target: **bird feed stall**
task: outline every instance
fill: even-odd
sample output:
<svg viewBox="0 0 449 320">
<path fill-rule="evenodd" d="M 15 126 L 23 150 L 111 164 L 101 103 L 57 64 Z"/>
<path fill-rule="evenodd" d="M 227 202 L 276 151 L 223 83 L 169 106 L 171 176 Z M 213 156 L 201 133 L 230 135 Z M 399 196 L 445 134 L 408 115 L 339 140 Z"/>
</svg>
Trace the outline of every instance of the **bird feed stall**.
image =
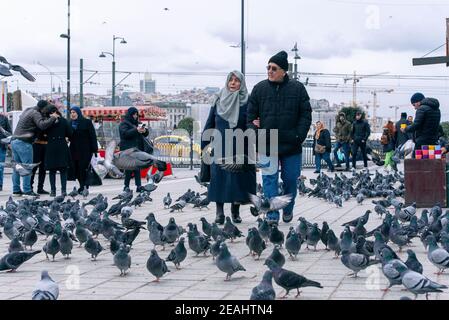
<svg viewBox="0 0 449 320">
<path fill-rule="evenodd" d="M 105 156 L 106 147 L 111 140 L 120 141 L 119 126 L 122 120 L 126 114 L 129 107 L 86 107 L 82 109 L 83 116 L 92 120 L 95 128 L 99 145 L 99 155 L 103 157 Z M 156 106 L 136 106 L 139 113 L 139 120 L 150 128 L 150 123 L 156 121 L 166 121 L 166 111 Z M 167 163 L 167 169 L 164 173 L 164 176 L 172 175 L 172 167 L 170 163 Z M 142 178 L 146 177 L 147 174 L 150 169 L 155 173 L 156 169 L 151 167 L 141 171 Z"/>
<path fill-rule="evenodd" d="M 440 203 L 441 207 L 447 207 L 447 191 L 446 163 L 446 159 L 405 159 L 405 204 L 409 205 L 416 202 L 418 208 L 424 208 L 433 207 L 435 204 Z"/>
</svg>

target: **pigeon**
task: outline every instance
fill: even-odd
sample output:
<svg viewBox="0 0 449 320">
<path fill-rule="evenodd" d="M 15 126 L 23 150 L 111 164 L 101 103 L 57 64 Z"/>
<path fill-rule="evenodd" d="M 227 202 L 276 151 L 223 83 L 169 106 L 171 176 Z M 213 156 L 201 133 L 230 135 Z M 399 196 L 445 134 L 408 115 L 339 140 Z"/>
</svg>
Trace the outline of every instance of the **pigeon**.
<svg viewBox="0 0 449 320">
<path fill-rule="evenodd" d="M 164 235 L 163 237 L 163 231 L 161 231 L 158 227 L 158 226 L 157 222 L 153 221 L 152 221 L 150 226 L 149 229 L 149 237 L 151 241 L 154 245 L 153 250 L 157 245 L 162 246 L 163 246 L 163 252 L 165 249 L 166 239 Z"/>
<path fill-rule="evenodd" d="M 268 241 L 270 237 L 271 232 L 271 228 L 267 220 L 263 220 L 259 219 L 259 223 L 258 230 L 262 238 L 266 241 Z"/>
<path fill-rule="evenodd" d="M 232 256 L 228 249 L 226 244 L 225 243 L 221 243 L 220 248 L 220 252 L 217 257 L 216 260 L 216 264 L 219 270 L 225 273 L 226 273 L 226 277 L 225 281 L 230 281 L 233 274 L 239 271 L 246 271 L 246 270 L 240 263 L 236 257 Z"/>
<path fill-rule="evenodd" d="M 419 294 L 426 294 L 426 299 L 428 299 L 428 294 L 434 292 L 444 292 L 441 290 L 449 288 L 445 285 L 439 284 L 416 272 L 409 269 L 405 266 L 401 264 L 397 263 L 393 263 L 393 267 L 400 272 L 402 279 L 402 283 L 406 289 L 414 294 L 416 299 Z"/>
<path fill-rule="evenodd" d="M 8 251 L 9 253 L 14 252 L 20 252 L 25 251 L 20 241 L 16 236 L 10 243 L 9 248 L 8 246 Z"/>
<path fill-rule="evenodd" d="M 262 301 L 275 300 L 276 296 L 276 293 L 274 289 L 272 284 L 272 280 L 273 276 L 271 271 L 266 271 L 263 276 L 262 280 L 257 286 L 252 289 L 252 294 L 251 292 L 250 300 L 258 300 Z"/>
<path fill-rule="evenodd" d="M 230 217 L 228 215 L 225 220 L 225 225 L 224 223 L 223 231 L 230 236 L 231 242 L 233 242 L 233 240 L 243 236 L 242 232 L 233 224 Z"/>
<path fill-rule="evenodd" d="M 164 227 L 163 235 L 165 238 L 166 243 L 171 244 L 172 244 L 178 239 L 180 235 L 179 233 L 179 229 L 176 223 L 174 218 L 173 217 L 169 219 L 169 222 L 165 228 Z"/>
<path fill-rule="evenodd" d="M 423 273 L 423 267 L 421 263 L 418 260 L 414 251 L 410 249 L 407 250 L 408 258 L 405 264 L 410 270 L 417 272 L 421 274 Z"/>
<path fill-rule="evenodd" d="M 345 227 L 347 226 L 356 227 L 360 220 L 363 226 L 364 225 L 368 222 L 371 211 L 369 209 L 364 215 L 360 217 L 346 223 L 345 223 L 341 225 Z"/>
<path fill-rule="evenodd" d="M 287 238 L 287 239 L 285 243 L 285 247 L 290 256 L 291 260 L 296 260 L 298 254 L 301 248 L 302 241 L 301 240 L 298 233 L 296 233 L 293 229 L 291 236 Z"/>
<path fill-rule="evenodd" d="M 53 259 L 54 262 L 55 260 L 55 255 L 60 252 L 61 246 L 60 248 L 60 244 L 56 235 L 55 235 L 44 245 L 43 250 L 45 252 L 47 260 L 49 260 L 48 254 L 49 255 L 51 255 Z"/>
<path fill-rule="evenodd" d="M 341 249 L 340 245 L 340 241 L 335 235 L 333 231 L 334 230 L 328 230 L 327 234 L 328 240 L 327 244 L 329 249 L 335 252 L 335 256 L 336 258 L 340 255 Z"/>
<path fill-rule="evenodd" d="M 86 251 L 90 254 L 93 261 L 96 261 L 97 256 L 104 250 L 99 241 L 93 239 L 92 236 L 89 235 L 84 247 Z"/>
<path fill-rule="evenodd" d="M 206 220 L 207 219 L 203 217 L 199 220 L 202 222 L 202 229 L 203 233 L 207 235 L 207 236 L 211 236 L 212 234 L 212 225 Z"/>
<path fill-rule="evenodd" d="M 59 296 L 59 285 L 49 276 L 48 271 L 42 271 L 41 276 L 41 280 L 37 283 L 35 288 L 32 294 L 32 300 L 45 300 L 43 301 L 57 300 Z"/>
<path fill-rule="evenodd" d="M 210 248 L 210 252 L 213 258 L 214 261 L 216 257 L 217 257 L 220 252 L 220 246 L 224 241 L 223 237 L 219 236 L 218 235 L 216 242 L 212 244 Z"/>
<path fill-rule="evenodd" d="M 87 186 L 86 185 L 82 191 L 82 195 L 84 200 L 88 198 L 87 197 L 89 196 L 89 190 Z"/>
<path fill-rule="evenodd" d="M 257 260 L 259 260 L 262 253 L 266 248 L 266 244 L 265 242 L 260 235 L 259 230 L 258 232 L 257 228 L 253 228 L 249 230 L 248 235 L 249 239 L 247 244 L 250 250 L 250 254 L 257 256 Z"/>
<path fill-rule="evenodd" d="M 284 243 L 284 233 L 278 229 L 279 228 L 275 225 L 273 225 L 271 231 L 269 239 L 271 243 L 275 244 L 273 245 L 279 245 L 282 249 L 282 247 Z"/>
<path fill-rule="evenodd" d="M 187 251 L 185 247 L 185 238 L 181 237 L 177 245 L 170 253 L 166 260 L 166 261 L 170 261 L 173 262 L 177 270 L 181 269 L 180 268 L 180 263 L 185 260 L 185 259 L 187 255 Z"/>
<path fill-rule="evenodd" d="M 4 256 L 0 259 L 0 271 L 3 271 L 10 270 L 10 272 L 15 272 L 22 264 L 41 252 L 41 250 L 37 250 L 39 251 L 29 252 L 15 252 L 9 253 Z"/>
<path fill-rule="evenodd" d="M 358 193 L 356 197 L 357 202 L 360 206 L 362 204 L 365 198 L 365 197 L 362 193 Z"/>
<path fill-rule="evenodd" d="M 445 269 L 449 268 L 449 252 L 448 252 L 444 249 L 438 247 L 436 240 L 434 236 L 430 235 L 426 239 L 428 246 L 428 255 L 427 255 L 430 262 L 438 268 L 438 275 L 442 274 L 445 270 Z"/>
<path fill-rule="evenodd" d="M 312 227 L 308 230 L 306 238 L 307 246 L 307 250 L 309 249 L 309 245 L 314 247 L 314 251 L 317 251 L 316 248 L 317 245 L 320 240 L 321 236 L 321 234 L 318 228 L 318 224 L 314 223 Z"/>
<path fill-rule="evenodd" d="M 77 222 L 75 231 L 75 235 L 78 240 L 80 244 L 79 247 L 81 247 L 88 239 L 92 234 L 85 228 L 81 222 Z"/>
<path fill-rule="evenodd" d="M 402 280 L 401 273 L 394 267 L 394 263 L 398 264 L 399 265 L 403 265 L 406 269 L 407 267 L 401 260 L 397 259 L 394 258 L 390 251 L 386 248 L 384 248 L 381 253 L 382 271 L 385 276 L 389 281 L 389 286 L 383 291 L 388 291 L 392 286 L 396 285 L 400 285 L 402 284 Z"/>
<path fill-rule="evenodd" d="M 286 260 L 285 257 L 280 251 L 278 246 L 275 246 L 271 254 L 266 260 L 271 260 L 275 262 L 279 267 L 283 267 L 285 263 Z"/>
<path fill-rule="evenodd" d="M 170 208 L 171 210 L 170 211 L 171 213 L 175 211 L 182 211 L 182 210 L 186 205 L 187 202 L 183 200 L 181 200 L 177 202 L 172 206 Z"/>
<path fill-rule="evenodd" d="M 265 196 L 259 197 L 255 195 L 250 194 L 249 196 L 251 201 L 259 213 L 264 214 L 265 214 L 271 211 L 277 211 L 283 209 L 288 206 L 291 202 L 293 197 L 290 195 L 285 195 L 279 196 L 269 199 L 268 200 Z"/>
<path fill-rule="evenodd" d="M 324 221 L 321 229 L 321 233 L 320 238 L 322 242 L 326 247 L 325 249 L 328 251 L 328 232 L 330 229 L 328 223 L 325 221 Z"/>
<path fill-rule="evenodd" d="M 76 187 L 75 185 L 73 189 L 68 195 L 74 199 L 79 195 L 78 191 Z"/>
<path fill-rule="evenodd" d="M 172 202 L 172 199 L 169 192 L 166 197 L 163 198 L 164 209 L 167 208 L 169 208 Z"/>
<path fill-rule="evenodd" d="M 126 246 L 125 244 L 121 244 L 119 249 L 115 254 L 113 259 L 114 263 L 114 264 L 121 272 L 120 276 L 126 276 L 126 272 L 130 267 L 131 269 L 131 257 L 128 252 L 129 252 L 129 250 Z"/>
<path fill-rule="evenodd" d="M 296 289 L 297 293 L 296 297 L 299 297 L 301 293 L 298 288 L 308 287 L 312 287 L 323 288 L 320 283 L 310 280 L 292 271 L 284 269 L 278 265 L 272 260 L 268 258 L 265 263 L 272 273 L 274 279 L 277 284 L 286 290 L 286 293 L 283 298 L 287 296 L 291 290 Z"/>
<path fill-rule="evenodd" d="M 377 260 L 370 260 L 369 257 L 364 255 L 355 253 L 351 253 L 348 251 L 342 251 L 342 255 L 341 260 L 344 265 L 348 268 L 354 272 L 353 274 L 356 279 L 358 274 L 361 270 L 363 270 L 372 265 L 379 263 L 379 261 Z"/>
<path fill-rule="evenodd" d="M 156 280 L 152 282 L 159 282 L 159 279 L 165 274 L 170 271 L 167 266 L 164 260 L 159 257 L 157 251 L 153 249 L 152 248 L 151 253 L 146 265 L 147 269 L 152 275 L 156 277 Z"/>
<path fill-rule="evenodd" d="M 72 252 L 73 244 L 73 242 L 69 235 L 69 233 L 67 230 L 64 230 L 63 229 L 62 234 L 59 240 L 61 254 L 62 253 L 66 258 L 67 259 L 71 258 L 69 257 Z"/>
<path fill-rule="evenodd" d="M 7 168 L 12 168 L 14 172 L 18 173 L 21 177 L 31 176 L 32 174 L 33 169 L 39 166 L 41 164 L 39 163 L 33 164 L 29 164 L 17 163 L 14 161 L 9 162 L 11 163 L 4 163 L 6 162 L 0 163 L 0 164 Z"/>
<path fill-rule="evenodd" d="M 189 246 L 191 250 L 195 252 L 197 256 L 201 253 L 205 254 L 206 256 L 207 251 L 210 250 L 210 244 L 209 240 L 205 237 L 201 235 L 195 235 L 194 231 L 190 231 L 187 233 Z"/>
</svg>

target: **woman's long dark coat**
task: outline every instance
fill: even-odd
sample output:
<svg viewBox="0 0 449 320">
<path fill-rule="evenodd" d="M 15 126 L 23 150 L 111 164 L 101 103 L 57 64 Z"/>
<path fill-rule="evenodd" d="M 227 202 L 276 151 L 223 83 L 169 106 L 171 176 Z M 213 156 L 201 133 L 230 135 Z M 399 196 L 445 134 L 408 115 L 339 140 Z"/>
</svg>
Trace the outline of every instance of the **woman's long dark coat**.
<svg viewBox="0 0 449 320">
<path fill-rule="evenodd" d="M 48 139 L 48 143 L 46 147 L 45 162 L 45 166 L 47 170 L 68 168 L 71 163 L 71 157 L 68 145 L 66 138 L 71 138 L 73 131 L 68 121 L 61 117 L 55 124 L 46 131 Z"/>
</svg>

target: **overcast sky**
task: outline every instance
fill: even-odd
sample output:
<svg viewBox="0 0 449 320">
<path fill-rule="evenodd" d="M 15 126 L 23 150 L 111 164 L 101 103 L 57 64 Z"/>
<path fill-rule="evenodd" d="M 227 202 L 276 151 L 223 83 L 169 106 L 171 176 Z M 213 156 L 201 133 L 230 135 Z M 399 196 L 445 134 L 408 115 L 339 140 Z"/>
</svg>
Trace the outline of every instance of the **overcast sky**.
<svg viewBox="0 0 449 320">
<path fill-rule="evenodd" d="M 305 72 L 321 73 L 370 74 L 387 73 L 391 75 L 430 75 L 449 76 L 446 65 L 412 67 L 412 58 L 420 57 L 444 43 L 446 31 L 445 18 L 449 16 L 449 2 L 440 0 L 377 0 L 372 1 L 340 0 L 246 0 L 247 73 L 264 73 L 268 59 L 280 50 L 287 50 L 293 63 L 292 47 L 297 41 L 300 55 L 299 70 Z M 230 47 L 240 43 L 241 0 L 127 0 L 72 0 L 71 24 L 72 40 L 72 92 L 79 91 L 79 59 L 84 58 L 85 70 L 111 71 L 111 58 L 98 58 L 101 51 L 112 51 L 112 38 L 113 34 L 126 38 L 128 44 L 123 45 L 116 41 L 117 69 L 122 71 L 159 72 L 226 72 L 240 68 L 240 49 Z M 0 53 L 12 62 L 24 66 L 37 75 L 38 81 L 30 84 L 18 76 L 20 88 L 39 92 L 50 91 L 50 77 L 38 73 L 48 72 L 37 61 L 59 75 L 53 77 L 56 84 L 65 81 L 66 59 L 66 40 L 58 37 L 67 31 L 67 0 L 18 0 L 2 2 L 2 19 L 3 31 L 0 44 Z M 445 107 L 449 102 L 448 80 L 432 81 L 361 79 L 358 98 L 365 103 L 372 102 L 371 85 L 396 90 L 392 94 L 379 93 L 380 115 L 393 116 L 394 112 L 387 106 L 402 105 L 400 111 L 413 111 L 408 105 L 410 96 L 417 90 L 440 99 L 445 120 L 449 120 L 449 115 Z M 171 76 L 155 74 L 158 92 L 173 92 L 192 87 L 223 86 L 224 76 Z M 352 81 L 345 85 L 343 77 L 327 78 L 309 76 L 310 83 L 335 84 L 338 88 L 308 88 L 311 98 L 325 98 L 335 103 L 352 101 Z M 85 92 L 105 93 L 111 84 L 111 75 L 101 75 L 90 80 L 99 84 L 86 86 Z M 135 74 L 123 82 L 130 86 L 130 90 L 138 90 L 138 82 L 144 75 Z M 248 76 L 249 88 L 265 77 Z M 436 56 L 445 54 L 445 47 L 429 55 Z"/>
</svg>

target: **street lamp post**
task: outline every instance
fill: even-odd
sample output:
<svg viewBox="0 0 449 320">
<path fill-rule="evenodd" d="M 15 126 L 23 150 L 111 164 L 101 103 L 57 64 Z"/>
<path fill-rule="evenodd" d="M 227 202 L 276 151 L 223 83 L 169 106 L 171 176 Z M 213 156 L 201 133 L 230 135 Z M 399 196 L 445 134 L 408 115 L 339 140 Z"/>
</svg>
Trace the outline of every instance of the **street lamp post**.
<svg viewBox="0 0 449 320">
<path fill-rule="evenodd" d="M 66 39 L 67 39 L 67 113 L 66 115 L 69 120 L 70 117 L 71 100 L 70 97 L 71 93 L 70 92 L 70 43 L 71 38 L 70 31 L 70 0 L 68 0 L 68 30 L 67 34 L 61 34 L 60 37 Z"/>
<path fill-rule="evenodd" d="M 115 50 L 115 41 L 119 39 L 121 40 L 120 44 L 127 44 L 127 42 L 124 38 L 120 37 L 115 37 L 117 36 L 113 35 L 113 51 L 112 53 L 106 52 L 102 52 L 100 56 L 101 58 L 105 58 L 106 57 L 105 54 L 107 54 L 111 55 L 113 59 L 112 64 L 112 106 L 115 106 L 115 92 L 116 88 L 115 81 L 116 83 L 115 76 L 116 71 Z"/>
<path fill-rule="evenodd" d="M 394 107 L 395 111 L 395 122 L 396 122 L 398 121 L 397 114 L 400 107 L 398 106 L 391 106 L 388 108 L 393 109 Z"/>
</svg>

